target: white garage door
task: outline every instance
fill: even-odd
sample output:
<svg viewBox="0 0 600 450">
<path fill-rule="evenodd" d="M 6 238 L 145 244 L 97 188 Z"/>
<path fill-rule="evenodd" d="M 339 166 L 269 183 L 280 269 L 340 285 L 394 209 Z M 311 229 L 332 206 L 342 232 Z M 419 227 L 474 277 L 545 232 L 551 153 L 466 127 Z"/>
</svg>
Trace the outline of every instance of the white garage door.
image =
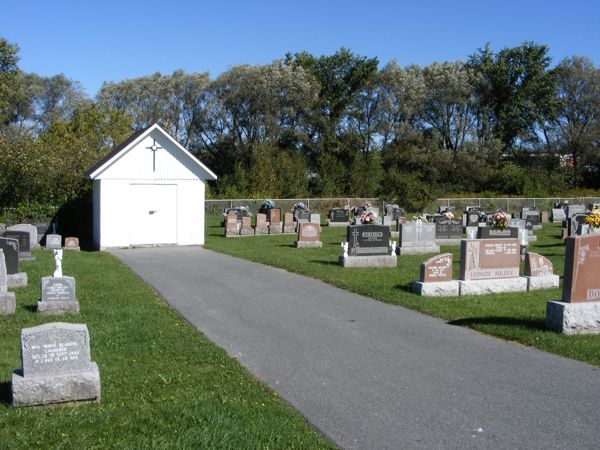
<svg viewBox="0 0 600 450">
<path fill-rule="evenodd" d="M 130 231 L 130 241 L 132 245 L 155 244 L 175 244 L 177 240 L 177 186 L 162 184 L 130 184 L 130 219 L 129 223 Z"/>
</svg>

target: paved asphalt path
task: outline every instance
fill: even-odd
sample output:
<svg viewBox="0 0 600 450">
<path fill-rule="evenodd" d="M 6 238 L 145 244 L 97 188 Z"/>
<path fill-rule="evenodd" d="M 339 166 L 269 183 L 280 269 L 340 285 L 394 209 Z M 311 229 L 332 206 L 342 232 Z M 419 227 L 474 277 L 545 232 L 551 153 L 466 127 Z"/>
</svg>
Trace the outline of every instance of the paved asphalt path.
<svg viewBox="0 0 600 450">
<path fill-rule="evenodd" d="M 380 449 L 439 448 L 543 448 L 600 449 L 600 370 L 595 367 L 489 337 L 403 308 L 382 303 L 329 286 L 319 281 L 196 247 L 119 249 L 112 252 L 158 291 L 162 297 L 208 337 L 271 387 L 303 414 L 313 426 L 344 448 Z"/>
</svg>

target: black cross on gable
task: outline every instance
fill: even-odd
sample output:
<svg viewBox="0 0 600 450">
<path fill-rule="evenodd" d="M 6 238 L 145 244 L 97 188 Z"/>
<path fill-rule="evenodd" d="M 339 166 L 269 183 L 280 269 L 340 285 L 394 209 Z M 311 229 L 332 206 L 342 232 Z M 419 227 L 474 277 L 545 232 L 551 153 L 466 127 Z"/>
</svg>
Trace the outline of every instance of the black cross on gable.
<svg viewBox="0 0 600 450">
<path fill-rule="evenodd" d="M 151 150 L 153 155 L 153 172 L 155 172 L 155 159 L 156 151 L 163 148 L 157 144 L 155 139 L 153 139 L 153 143 L 152 146 L 146 148 Z"/>
</svg>

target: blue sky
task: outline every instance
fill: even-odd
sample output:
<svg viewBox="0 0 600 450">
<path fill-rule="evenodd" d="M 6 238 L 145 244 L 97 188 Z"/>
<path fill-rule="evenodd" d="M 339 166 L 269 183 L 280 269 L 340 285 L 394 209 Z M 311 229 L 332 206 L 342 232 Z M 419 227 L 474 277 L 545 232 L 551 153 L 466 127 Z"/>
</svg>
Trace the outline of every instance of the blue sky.
<svg viewBox="0 0 600 450">
<path fill-rule="evenodd" d="M 169 73 L 180 68 L 188 72 L 209 72 L 213 78 L 235 64 L 264 64 L 283 57 L 287 52 L 308 51 L 316 55 L 331 54 L 343 46 L 362 56 L 377 57 L 382 65 L 393 59 L 404 66 L 413 63 L 424 65 L 437 61 L 465 59 L 488 41 L 495 51 L 527 41 L 548 45 L 555 64 L 566 56 L 579 55 L 589 57 L 600 66 L 600 2 L 591 0 L 421 1 L 416 2 L 396 1 L 311 0 L 293 1 L 194 1 L 172 0 L 118 1 L 4 0 L 0 5 L 0 36 L 20 46 L 21 70 L 47 76 L 62 73 L 70 79 L 80 81 L 88 94 L 94 96 L 104 81 L 117 81 L 158 72 Z"/>
</svg>

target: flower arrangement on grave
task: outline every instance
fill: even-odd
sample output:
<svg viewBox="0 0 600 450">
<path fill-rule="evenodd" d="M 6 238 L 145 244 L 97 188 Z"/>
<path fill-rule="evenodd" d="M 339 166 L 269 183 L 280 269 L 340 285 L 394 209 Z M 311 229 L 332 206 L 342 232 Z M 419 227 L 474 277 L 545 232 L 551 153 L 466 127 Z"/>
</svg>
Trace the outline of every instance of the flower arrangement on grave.
<svg viewBox="0 0 600 450">
<path fill-rule="evenodd" d="M 503 230 L 507 228 L 509 223 L 509 221 L 508 214 L 502 211 L 497 211 L 497 212 L 491 215 L 491 227 L 496 230 Z"/>
<path fill-rule="evenodd" d="M 371 202 L 367 201 L 362 205 L 365 209 L 368 208 L 372 208 L 373 206 Z"/>
<path fill-rule="evenodd" d="M 266 199 L 265 199 L 262 204 L 260 208 L 260 210 L 264 210 L 267 211 L 274 208 L 275 206 L 274 202 L 272 200 Z"/>
<path fill-rule="evenodd" d="M 363 212 L 360 216 L 360 220 L 361 224 L 374 224 L 376 220 L 377 216 L 372 212 Z"/>
<path fill-rule="evenodd" d="M 454 213 L 450 211 L 447 211 L 443 213 L 444 218 L 450 220 L 455 218 L 455 217 Z"/>
<path fill-rule="evenodd" d="M 301 210 L 305 210 L 307 209 L 303 202 L 295 202 L 293 206 L 292 211 L 295 211 L 299 209 Z"/>
<path fill-rule="evenodd" d="M 584 220 L 585 223 L 589 225 L 590 230 L 600 228 L 600 208 L 594 208 L 589 216 L 587 216 Z"/>
<path fill-rule="evenodd" d="M 422 214 L 421 215 L 413 216 L 413 220 L 416 221 L 420 221 L 423 223 L 428 223 L 428 219 L 427 219 L 426 215 Z"/>
</svg>

